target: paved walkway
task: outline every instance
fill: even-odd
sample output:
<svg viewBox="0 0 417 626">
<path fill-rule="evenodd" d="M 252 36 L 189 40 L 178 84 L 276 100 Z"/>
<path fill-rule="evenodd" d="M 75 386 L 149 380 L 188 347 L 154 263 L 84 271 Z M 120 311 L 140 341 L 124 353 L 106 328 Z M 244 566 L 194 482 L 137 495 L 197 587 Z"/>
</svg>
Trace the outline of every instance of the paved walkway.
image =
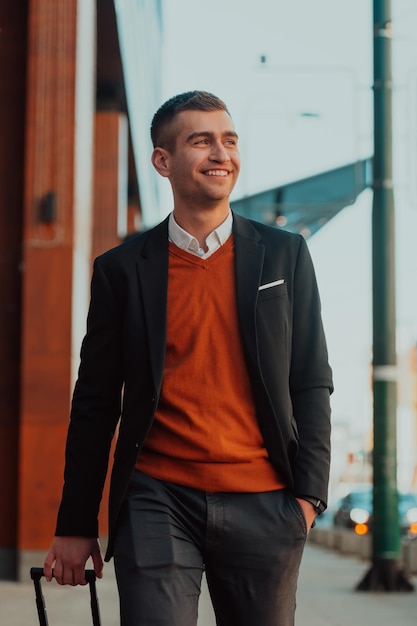
<svg viewBox="0 0 417 626">
<path fill-rule="evenodd" d="M 344 557 L 311 545 L 307 545 L 300 574 L 296 619 L 296 626 L 350 626 L 359 624 L 363 626 L 414 626 L 417 622 L 417 578 L 413 580 L 416 590 L 410 593 L 381 593 L 355 592 L 354 587 L 368 569 L 368 564 L 354 558 Z M 80 626 L 92 623 L 89 611 L 89 588 L 62 588 L 54 583 L 48 584 L 44 583 L 43 587 L 48 611 L 49 626 Z M 13 583 L 0 581 L 0 626 L 36 626 L 38 623 L 32 582 Z M 105 577 L 97 583 L 102 626 L 119 626 L 117 596 L 112 565 L 107 564 L 105 572 Z M 198 626 L 216 626 L 207 593 L 204 589 L 200 603 L 200 616 Z"/>
</svg>

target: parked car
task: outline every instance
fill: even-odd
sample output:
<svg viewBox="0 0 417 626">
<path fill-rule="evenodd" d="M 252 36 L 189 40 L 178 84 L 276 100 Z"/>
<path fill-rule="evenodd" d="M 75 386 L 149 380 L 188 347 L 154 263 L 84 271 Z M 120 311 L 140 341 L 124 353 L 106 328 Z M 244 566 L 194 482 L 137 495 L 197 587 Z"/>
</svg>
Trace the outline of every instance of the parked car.
<svg viewBox="0 0 417 626">
<path fill-rule="evenodd" d="M 373 500 L 372 486 L 370 485 L 357 490 L 352 491 L 342 498 L 333 516 L 333 522 L 335 526 L 353 529 L 358 534 L 366 534 L 372 530 L 372 522 Z M 417 537 L 417 494 L 411 493 L 399 493 L 398 502 L 399 521 L 402 534 L 412 537 Z"/>
</svg>

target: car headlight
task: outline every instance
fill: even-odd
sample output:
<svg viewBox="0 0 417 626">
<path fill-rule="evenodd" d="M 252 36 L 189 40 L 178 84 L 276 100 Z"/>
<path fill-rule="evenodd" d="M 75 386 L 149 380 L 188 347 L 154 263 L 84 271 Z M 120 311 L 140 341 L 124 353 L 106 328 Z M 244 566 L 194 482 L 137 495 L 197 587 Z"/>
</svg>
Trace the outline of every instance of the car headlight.
<svg viewBox="0 0 417 626">
<path fill-rule="evenodd" d="M 369 512 L 364 509 L 358 508 L 353 508 L 350 513 L 350 518 L 354 523 L 359 524 L 365 524 L 368 522 L 369 518 Z"/>
<path fill-rule="evenodd" d="M 413 507 L 407 511 L 406 516 L 407 523 L 410 524 L 417 523 L 417 507 Z"/>
</svg>

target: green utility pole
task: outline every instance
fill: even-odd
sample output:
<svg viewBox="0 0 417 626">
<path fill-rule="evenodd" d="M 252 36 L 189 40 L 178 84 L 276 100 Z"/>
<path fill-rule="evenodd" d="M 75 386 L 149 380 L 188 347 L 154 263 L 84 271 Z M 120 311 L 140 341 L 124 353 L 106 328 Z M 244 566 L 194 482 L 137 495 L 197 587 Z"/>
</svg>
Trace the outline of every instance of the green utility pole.
<svg viewBox="0 0 417 626">
<path fill-rule="evenodd" d="M 391 0 L 373 0 L 374 32 L 374 143 L 373 174 L 372 255 L 373 270 L 373 383 L 374 417 L 373 482 L 372 566 L 356 589 L 365 590 L 397 591 L 413 589 L 401 567 L 401 547 L 398 508 L 397 477 L 396 473 L 397 459 L 396 422 L 397 390 L 395 291 L 395 244 L 394 201 L 392 171 L 392 135 Z"/>
</svg>

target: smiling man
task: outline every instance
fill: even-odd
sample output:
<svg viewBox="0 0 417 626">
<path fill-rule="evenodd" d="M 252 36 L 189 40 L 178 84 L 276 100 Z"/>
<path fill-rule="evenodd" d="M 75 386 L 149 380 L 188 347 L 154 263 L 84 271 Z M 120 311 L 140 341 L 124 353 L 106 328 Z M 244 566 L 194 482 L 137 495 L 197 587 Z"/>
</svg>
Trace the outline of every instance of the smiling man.
<svg viewBox="0 0 417 626">
<path fill-rule="evenodd" d="M 185 230 L 197 237 L 203 248 L 206 248 L 206 237 L 226 219 L 230 210 L 229 199 L 240 170 L 240 157 L 238 149 L 238 138 L 227 110 L 188 110 L 179 112 L 168 129 L 167 122 L 161 121 L 162 126 L 159 130 L 154 121 L 152 132 L 155 147 L 152 157 L 152 162 L 159 173 L 170 180 L 174 198 L 174 216 L 177 223 Z"/>
<path fill-rule="evenodd" d="M 104 254 L 95 260 L 90 307 L 78 378 L 73 397 L 66 453 L 65 481 L 55 537 L 45 560 L 45 573 L 50 580 L 52 565 L 59 584 L 85 584 L 84 565 L 91 555 L 97 575 L 103 575 L 97 519 L 112 437 L 119 425 L 109 501 L 109 538 L 106 560 L 114 556 L 123 626 L 196 626 L 202 574 L 205 570 L 218 626 L 293 626 L 298 572 L 306 537 L 317 513 L 326 508 L 330 450 L 330 395 L 332 384 L 314 271 L 304 238 L 239 217 L 231 212 L 229 198 L 240 171 L 238 138 L 225 103 L 211 93 L 196 91 L 175 96 L 157 110 L 150 129 L 154 147 L 151 161 L 159 174 L 171 182 L 175 209 L 163 223 Z"/>
</svg>

